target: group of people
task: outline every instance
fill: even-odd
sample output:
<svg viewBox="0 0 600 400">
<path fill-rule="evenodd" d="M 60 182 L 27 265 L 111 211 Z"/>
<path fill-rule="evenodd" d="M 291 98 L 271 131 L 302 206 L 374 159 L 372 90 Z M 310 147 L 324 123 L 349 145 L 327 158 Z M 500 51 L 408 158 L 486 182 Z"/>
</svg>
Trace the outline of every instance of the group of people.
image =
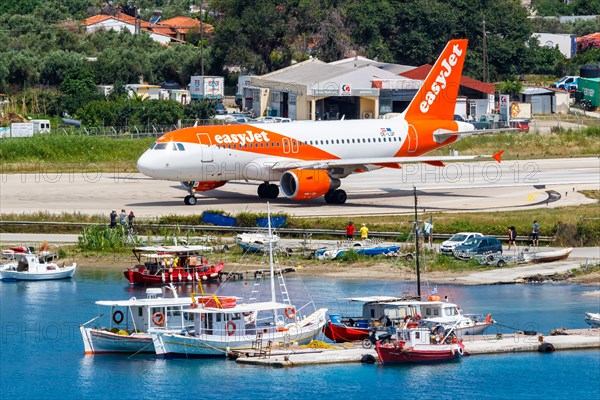
<svg viewBox="0 0 600 400">
<path fill-rule="evenodd" d="M 350 221 L 346 226 L 346 237 L 349 241 L 354 239 L 355 231 L 355 227 L 352 221 Z M 359 232 L 361 236 L 361 240 L 369 239 L 368 238 L 368 233 L 369 231 L 367 226 L 363 223 L 361 229 L 360 227 Z"/>
<path fill-rule="evenodd" d="M 531 232 L 532 246 L 537 247 L 539 243 L 539 234 L 540 226 L 536 219 L 534 220 L 532 225 Z M 510 250 L 512 246 L 517 247 L 516 244 L 517 232 L 515 226 L 510 226 L 508 229 L 508 250 Z"/>
<path fill-rule="evenodd" d="M 135 218 L 134 212 L 132 210 L 128 215 L 125 210 L 126 209 L 122 209 L 119 215 L 115 210 L 111 210 L 110 217 L 110 228 L 115 228 L 117 225 L 117 219 L 122 227 L 127 228 L 131 232 L 133 231 Z"/>
</svg>

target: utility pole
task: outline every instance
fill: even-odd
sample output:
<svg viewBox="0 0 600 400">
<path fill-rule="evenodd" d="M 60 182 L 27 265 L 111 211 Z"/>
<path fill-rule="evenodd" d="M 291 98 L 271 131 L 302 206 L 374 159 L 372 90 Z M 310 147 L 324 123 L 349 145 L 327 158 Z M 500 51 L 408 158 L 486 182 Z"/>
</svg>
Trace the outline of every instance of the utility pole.
<svg viewBox="0 0 600 400">
<path fill-rule="evenodd" d="M 482 57 L 483 71 L 483 82 L 488 83 L 489 81 L 489 76 L 487 54 L 486 32 L 486 28 L 485 15 L 483 15 L 483 36 L 482 51 L 483 53 Z"/>
<path fill-rule="evenodd" d="M 203 17 L 203 1 L 201 0 L 200 3 L 200 38 L 201 36 L 200 45 L 201 66 L 201 75 L 204 76 L 204 68 L 203 47 L 204 36 Z"/>
<path fill-rule="evenodd" d="M 420 273 L 419 254 L 419 230 L 418 228 L 419 224 L 417 210 L 417 199 L 416 188 L 417 187 L 413 186 L 414 204 L 414 222 L 415 244 L 416 247 L 415 252 L 416 267 L 417 285 L 417 295 L 420 301 L 421 297 Z"/>
</svg>

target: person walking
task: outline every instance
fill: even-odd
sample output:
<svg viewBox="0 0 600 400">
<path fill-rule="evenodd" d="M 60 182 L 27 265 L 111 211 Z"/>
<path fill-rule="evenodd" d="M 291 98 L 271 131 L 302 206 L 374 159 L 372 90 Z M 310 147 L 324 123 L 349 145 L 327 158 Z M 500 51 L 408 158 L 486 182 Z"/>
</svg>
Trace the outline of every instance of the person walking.
<svg viewBox="0 0 600 400">
<path fill-rule="evenodd" d="M 532 227 L 532 246 L 537 247 L 539 244 L 539 229 L 540 227 L 537 221 L 538 220 L 534 220 Z"/>
<path fill-rule="evenodd" d="M 510 226 L 508 229 L 508 246 L 507 250 L 511 250 L 511 246 L 514 246 L 516 249 L 516 238 L 517 232 L 516 234 L 516 229 L 514 226 Z"/>
<path fill-rule="evenodd" d="M 115 210 L 112 210 L 110 214 L 110 227 L 111 229 L 116 227 L 117 223 L 117 217 L 118 215 Z"/>
<path fill-rule="evenodd" d="M 368 239 L 368 233 L 369 231 L 366 225 L 366 224 L 363 223 L 361 228 L 360 229 L 361 239 L 364 240 Z"/>
<path fill-rule="evenodd" d="M 349 240 L 353 240 L 354 238 L 355 231 L 355 227 L 352 221 L 350 221 L 346 226 L 346 238 Z"/>
</svg>

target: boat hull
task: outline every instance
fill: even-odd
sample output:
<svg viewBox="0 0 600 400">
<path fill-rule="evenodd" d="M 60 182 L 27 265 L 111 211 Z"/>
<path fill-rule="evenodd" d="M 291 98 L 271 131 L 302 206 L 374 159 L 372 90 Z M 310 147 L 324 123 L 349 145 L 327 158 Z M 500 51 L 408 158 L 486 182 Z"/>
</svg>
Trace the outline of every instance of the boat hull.
<svg viewBox="0 0 600 400">
<path fill-rule="evenodd" d="M 167 272 L 158 275 L 145 273 L 132 269 L 124 270 L 124 277 L 133 285 L 162 285 L 172 283 L 176 284 L 197 282 L 198 280 L 205 281 L 212 281 L 220 279 L 220 273 L 223 268 L 222 264 L 219 264 L 213 267 L 205 267 L 201 266 L 196 268 L 190 268 L 186 269 L 180 268 L 175 269 L 171 272 Z"/>
<path fill-rule="evenodd" d="M 352 341 L 360 341 L 369 337 L 371 330 L 370 328 L 350 327 L 342 323 L 335 323 L 330 321 L 324 326 L 323 331 L 326 337 L 336 343 L 340 343 Z"/>
<path fill-rule="evenodd" d="M 382 364 L 406 364 L 427 363 L 446 362 L 460 359 L 464 349 L 459 344 L 441 345 L 431 344 L 433 345 L 419 345 L 412 347 L 404 347 L 393 344 L 381 344 L 377 342 L 376 349 Z"/>
<path fill-rule="evenodd" d="M 600 328 L 600 314 L 588 313 L 586 313 L 585 320 L 585 322 L 593 328 Z"/>
<path fill-rule="evenodd" d="M 147 333 L 137 333 L 125 336 L 116 334 L 109 331 L 99 329 L 80 327 L 81 334 L 83 339 L 85 355 L 118 353 L 123 354 L 146 353 L 154 353 L 154 346 L 152 340 L 151 335 Z"/>
<path fill-rule="evenodd" d="M 59 270 L 44 272 L 30 272 L 24 271 L 22 272 L 18 271 L 14 271 L 0 270 L 0 279 L 5 280 L 18 280 L 33 281 L 50 280 L 67 279 L 72 277 L 76 271 L 76 265 L 73 266 L 61 268 Z"/>
</svg>

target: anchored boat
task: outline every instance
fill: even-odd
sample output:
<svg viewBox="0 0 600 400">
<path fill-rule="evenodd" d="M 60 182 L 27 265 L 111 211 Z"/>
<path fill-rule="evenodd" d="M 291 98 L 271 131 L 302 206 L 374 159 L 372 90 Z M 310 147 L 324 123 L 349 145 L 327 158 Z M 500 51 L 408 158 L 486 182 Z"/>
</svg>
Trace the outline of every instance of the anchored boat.
<svg viewBox="0 0 600 400">
<path fill-rule="evenodd" d="M 156 285 L 174 283 L 190 283 L 200 281 L 218 280 L 223 267 L 223 262 L 211 265 L 205 256 L 206 252 L 212 251 L 212 247 L 206 246 L 147 246 L 132 249 L 133 253 L 137 260 L 137 265 L 124 271 L 125 278 L 132 284 Z"/>
<path fill-rule="evenodd" d="M 10 256 L 9 261 L 0 266 L 0 279 L 5 280 L 24 280 L 33 281 L 62 279 L 71 278 L 76 271 L 76 263 L 69 265 L 54 263 L 55 253 L 43 252 L 39 254 L 28 252 L 14 252 L 9 255 L 8 253 L 4 256 Z"/>
</svg>

